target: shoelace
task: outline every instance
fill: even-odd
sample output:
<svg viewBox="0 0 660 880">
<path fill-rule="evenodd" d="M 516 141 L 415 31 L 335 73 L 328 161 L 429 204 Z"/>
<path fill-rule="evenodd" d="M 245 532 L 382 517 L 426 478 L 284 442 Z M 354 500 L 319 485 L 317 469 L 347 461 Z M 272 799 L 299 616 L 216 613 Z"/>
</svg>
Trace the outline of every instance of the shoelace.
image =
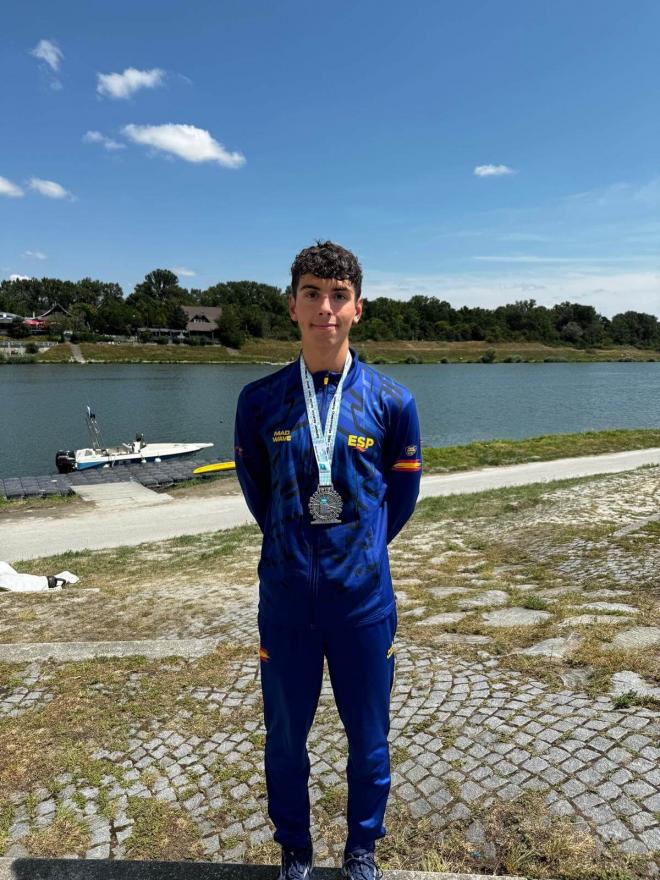
<svg viewBox="0 0 660 880">
<path fill-rule="evenodd" d="M 310 850 L 291 849 L 282 849 L 282 876 L 287 880 L 303 880 L 310 875 L 311 855 Z"/>
<path fill-rule="evenodd" d="M 347 854 L 344 863 L 344 867 L 352 880 L 378 880 L 382 877 L 382 873 L 376 864 L 374 852 L 369 851 L 355 851 Z"/>
</svg>

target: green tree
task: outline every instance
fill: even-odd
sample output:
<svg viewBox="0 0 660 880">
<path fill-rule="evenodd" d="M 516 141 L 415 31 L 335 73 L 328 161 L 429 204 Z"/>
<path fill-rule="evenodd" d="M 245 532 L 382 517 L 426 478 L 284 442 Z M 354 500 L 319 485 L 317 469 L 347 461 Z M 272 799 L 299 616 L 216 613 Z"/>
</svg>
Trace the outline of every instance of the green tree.
<svg viewBox="0 0 660 880">
<path fill-rule="evenodd" d="M 221 343 L 226 346 L 233 348 L 240 348 L 245 339 L 243 330 L 241 326 L 240 314 L 238 308 L 233 305 L 225 305 L 219 323 L 218 337 Z"/>
<path fill-rule="evenodd" d="M 147 296 L 161 302 L 165 301 L 174 294 L 180 291 L 178 278 L 175 273 L 167 269 L 154 269 L 145 276 L 144 281 L 135 286 L 133 295 L 140 296 Z"/>
<path fill-rule="evenodd" d="M 28 327 L 20 320 L 14 319 L 8 329 L 8 335 L 14 339 L 23 339 L 28 337 L 31 335 Z"/>
<path fill-rule="evenodd" d="M 570 321 L 561 328 L 560 334 L 563 340 L 576 344 L 580 342 L 584 336 L 584 332 L 580 324 L 574 321 Z"/>
<path fill-rule="evenodd" d="M 648 314 L 631 311 L 615 315 L 612 319 L 610 331 L 612 339 L 616 344 L 636 346 L 646 348 L 656 347 L 660 348 L 660 324 L 655 316 Z"/>
</svg>

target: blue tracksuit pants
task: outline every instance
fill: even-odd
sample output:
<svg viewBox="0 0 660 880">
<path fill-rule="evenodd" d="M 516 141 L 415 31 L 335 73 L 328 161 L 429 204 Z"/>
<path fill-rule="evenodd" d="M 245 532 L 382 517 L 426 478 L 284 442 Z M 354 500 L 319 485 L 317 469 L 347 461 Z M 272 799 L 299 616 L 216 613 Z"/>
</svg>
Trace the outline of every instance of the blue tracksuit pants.
<svg viewBox="0 0 660 880">
<path fill-rule="evenodd" d="M 390 784 L 390 772 L 388 742 L 390 693 L 394 675 L 393 641 L 396 629 L 396 610 L 377 623 L 350 628 L 294 627 L 259 618 L 261 675 L 266 733 L 265 762 L 269 815 L 275 826 L 275 841 L 287 847 L 305 847 L 310 840 L 310 804 L 308 790 L 310 766 L 306 743 L 320 696 L 325 656 L 339 714 L 347 735 L 348 829 L 346 849 L 373 848 L 374 841 L 385 834 L 383 821 Z"/>
</svg>

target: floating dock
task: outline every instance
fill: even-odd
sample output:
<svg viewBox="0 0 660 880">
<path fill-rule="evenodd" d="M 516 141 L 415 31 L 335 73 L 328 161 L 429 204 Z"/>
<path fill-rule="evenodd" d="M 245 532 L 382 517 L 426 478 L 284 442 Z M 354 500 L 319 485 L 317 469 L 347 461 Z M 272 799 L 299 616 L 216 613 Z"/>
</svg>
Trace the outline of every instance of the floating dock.
<svg viewBox="0 0 660 880">
<path fill-rule="evenodd" d="M 97 468 L 65 474 L 52 474 L 40 476 L 25 476 L 0 479 L 0 497 L 11 500 L 72 494 L 74 486 L 81 486 L 109 482 L 135 481 L 151 489 L 167 488 L 175 484 L 189 480 L 203 480 L 215 476 L 214 472 L 207 475 L 193 475 L 193 471 L 201 466 L 212 464 L 212 462 L 199 459 L 146 463 L 120 464 L 110 468 Z"/>
</svg>

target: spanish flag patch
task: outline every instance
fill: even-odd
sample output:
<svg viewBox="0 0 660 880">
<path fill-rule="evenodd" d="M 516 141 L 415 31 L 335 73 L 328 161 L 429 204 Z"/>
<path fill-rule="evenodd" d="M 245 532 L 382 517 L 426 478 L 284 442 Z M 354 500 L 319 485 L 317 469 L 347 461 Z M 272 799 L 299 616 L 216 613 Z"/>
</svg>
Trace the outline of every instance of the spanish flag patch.
<svg viewBox="0 0 660 880">
<path fill-rule="evenodd" d="M 420 459 L 401 459 L 396 461 L 392 468 L 393 471 L 411 471 L 413 472 L 420 471 L 422 467 L 422 463 Z"/>
<path fill-rule="evenodd" d="M 268 652 L 264 647 L 260 647 L 259 652 L 259 657 L 260 661 L 264 662 L 268 662 L 270 659 L 269 653 Z"/>
</svg>

